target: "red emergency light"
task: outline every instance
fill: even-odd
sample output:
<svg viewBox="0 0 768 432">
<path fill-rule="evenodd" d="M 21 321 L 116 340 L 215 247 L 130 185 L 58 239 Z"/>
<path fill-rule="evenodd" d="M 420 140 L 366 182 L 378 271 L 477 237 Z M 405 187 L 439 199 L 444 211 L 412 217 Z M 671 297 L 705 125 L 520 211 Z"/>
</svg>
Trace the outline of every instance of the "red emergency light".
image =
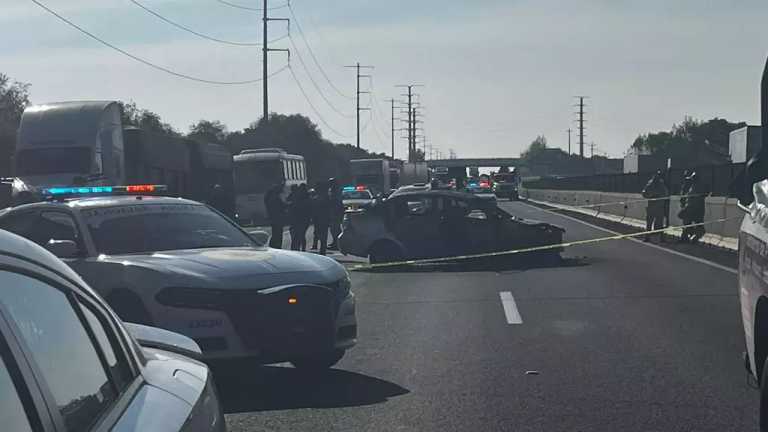
<svg viewBox="0 0 768 432">
<path fill-rule="evenodd" d="M 357 191 L 365 191 L 366 189 L 366 187 L 362 185 L 358 185 L 356 188 Z"/>
<path fill-rule="evenodd" d="M 154 185 L 130 185 L 126 186 L 126 192 L 129 193 L 152 193 L 156 191 L 156 186 Z"/>
</svg>

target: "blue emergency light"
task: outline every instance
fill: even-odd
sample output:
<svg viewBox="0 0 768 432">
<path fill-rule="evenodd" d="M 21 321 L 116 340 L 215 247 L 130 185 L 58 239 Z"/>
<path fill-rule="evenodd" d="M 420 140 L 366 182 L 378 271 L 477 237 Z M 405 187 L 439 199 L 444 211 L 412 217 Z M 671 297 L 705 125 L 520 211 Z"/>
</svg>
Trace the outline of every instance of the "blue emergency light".
<svg viewBox="0 0 768 432">
<path fill-rule="evenodd" d="M 343 189 L 344 192 L 351 192 L 356 190 L 357 189 L 353 186 L 345 186 Z"/>
<path fill-rule="evenodd" d="M 59 187 L 47 188 L 42 190 L 42 195 L 50 197 L 75 196 L 100 195 L 137 194 L 158 192 L 167 190 L 167 186 L 163 185 L 128 185 L 126 186 L 96 186 L 74 187 Z"/>
</svg>

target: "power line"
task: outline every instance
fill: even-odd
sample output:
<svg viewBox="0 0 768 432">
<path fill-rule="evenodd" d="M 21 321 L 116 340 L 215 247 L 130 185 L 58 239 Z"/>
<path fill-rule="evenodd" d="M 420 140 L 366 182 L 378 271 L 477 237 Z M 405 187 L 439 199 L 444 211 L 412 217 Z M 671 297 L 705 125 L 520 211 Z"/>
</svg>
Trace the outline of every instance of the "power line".
<svg viewBox="0 0 768 432">
<path fill-rule="evenodd" d="M 330 79 L 321 65 L 308 42 L 308 41 L 291 5 L 289 1 L 287 5 L 293 19 L 293 21 L 299 31 L 300 35 L 308 49 L 308 50 L 316 65 L 325 79 L 334 90 L 341 96 L 348 99 L 352 100 L 354 98 L 347 95 L 340 90 Z"/>
<path fill-rule="evenodd" d="M 239 9 L 252 11 L 256 11 L 260 12 L 264 10 L 263 8 L 259 8 L 251 7 L 240 5 L 223 0 L 215 0 L 218 2 L 225 5 L 235 8 Z M 271 7 L 267 7 L 267 10 L 274 10 L 284 8 L 289 6 L 289 2 L 281 5 Z"/>
<path fill-rule="evenodd" d="M 296 84 L 302 94 L 312 110 L 322 123 L 331 131 L 337 135 L 344 138 L 349 138 L 349 135 L 342 134 L 328 124 L 311 101 L 292 68 L 289 63 L 288 69 Z"/>
<path fill-rule="evenodd" d="M 56 12 L 45 5 L 38 0 L 30 0 L 35 4 L 65 23 L 100 43 L 132 59 L 145 65 L 177 77 L 193 81 L 210 84 L 221 85 L 243 85 L 255 83 L 264 80 L 261 78 L 238 81 L 221 81 L 204 79 L 180 73 L 159 65 L 153 63 L 130 53 L 104 40 L 74 23 Z M 286 65 L 269 75 L 274 76 L 286 69 L 289 65 Z"/>
<path fill-rule="evenodd" d="M 345 113 L 336 108 L 336 106 L 327 98 L 325 94 L 312 76 L 307 66 L 302 57 L 298 48 L 294 42 L 293 38 L 289 36 L 289 41 L 293 47 L 299 61 L 313 85 L 322 98 L 326 103 L 329 106 L 338 114 L 343 117 L 349 118 L 353 118 L 355 115 Z"/>
<path fill-rule="evenodd" d="M 135 0 L 129 0 L 130 2 L 139 7 L 148 13 L 156 17 L 164 22 L 182 30 L 211 41 L 229 45 L 240 46 L 261 46 L 263 43 L 249 42 L 240 42 L 221 39 L 198 32 L 190 28 L 180 24 L 167 18 L 139 2 Z M 284 34 L 284 36 L 270 41 L 271 42 L 276 42 L 289 36 Z"/>
</svg>

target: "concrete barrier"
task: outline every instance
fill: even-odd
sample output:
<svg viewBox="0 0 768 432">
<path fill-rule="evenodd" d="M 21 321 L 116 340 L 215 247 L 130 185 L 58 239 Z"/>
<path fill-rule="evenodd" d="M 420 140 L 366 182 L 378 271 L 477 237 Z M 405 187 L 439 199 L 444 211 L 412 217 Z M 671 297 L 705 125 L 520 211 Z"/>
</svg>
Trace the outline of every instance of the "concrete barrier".
<svg viewBox="0 0 768 432">
<path fill-rule="evenodd" d="M 607 219 L 625 222 L 630 225 L 644 225 L 647 203 L 640 194 L 633 194 L 590 191 L 573 191 L 542 189 L 522 189 L 522 197 L 544 202 L 566 206 L 579 206 L 607 204 L 583 210 L 594 216 L 611 216 Z M 714 236 L 720 237 L 720 243 L 727 243 L 728 248 L 736 244 L 743 213 L 738 207 L 736 198 L 716 197 L 706 198 L 705 221 L 727 218 L 730 220 L 707 225 L 706 230 L 710 239 Z M 679 196 L 671 196 L 670 201 L 670 225 L 675 226 L 684 224 L 677 215 L 681 209 Z"/>
</svg>

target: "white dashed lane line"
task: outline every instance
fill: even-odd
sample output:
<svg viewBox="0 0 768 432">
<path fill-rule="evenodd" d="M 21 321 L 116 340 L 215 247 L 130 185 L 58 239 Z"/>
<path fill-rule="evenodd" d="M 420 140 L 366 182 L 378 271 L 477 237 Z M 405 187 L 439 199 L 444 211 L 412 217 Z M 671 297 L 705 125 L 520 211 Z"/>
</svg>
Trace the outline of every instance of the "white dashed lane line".
<svg viewBox="0 0 768 432">
<path fill-rule="evenodd" d="M 506 291 L 504 292 L 500 292 L 500 296 L 503 308 L 508 324 L 523 324 L 522 318 L 519 312 L 515 301 L 513 296 L 511 292 Z"/>
</svg>

